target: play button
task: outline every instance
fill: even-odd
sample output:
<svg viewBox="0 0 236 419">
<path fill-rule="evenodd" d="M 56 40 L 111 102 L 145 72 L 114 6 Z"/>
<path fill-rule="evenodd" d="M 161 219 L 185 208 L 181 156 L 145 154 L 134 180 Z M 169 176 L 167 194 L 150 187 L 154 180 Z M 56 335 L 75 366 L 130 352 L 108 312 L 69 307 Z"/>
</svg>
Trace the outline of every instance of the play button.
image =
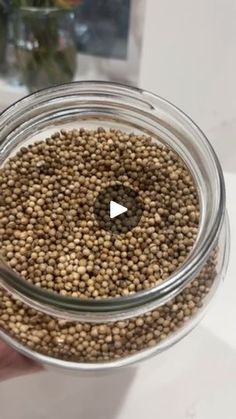
<svg viewBox="0 0 236 419">
<path fill-rule="evenodd" d="M 127 211 L 129 209 L 121 205 L 114 201 L 111 201 L 110 204 L 110 218 L 112 219 L 118 216 L 119 216 Z"/>
<path fill-rule="evenodd" d="M 143 211 L 143 206 L 138 193 L 130 187 L 124 186 L 121 184 L 116 184 L 103 189 L 98 195 L 94 205 L 94 213 L 98 226 L 104 230 L 117 234 L 124 234 L 136 227 L 140 221 Z"/>
</svg>

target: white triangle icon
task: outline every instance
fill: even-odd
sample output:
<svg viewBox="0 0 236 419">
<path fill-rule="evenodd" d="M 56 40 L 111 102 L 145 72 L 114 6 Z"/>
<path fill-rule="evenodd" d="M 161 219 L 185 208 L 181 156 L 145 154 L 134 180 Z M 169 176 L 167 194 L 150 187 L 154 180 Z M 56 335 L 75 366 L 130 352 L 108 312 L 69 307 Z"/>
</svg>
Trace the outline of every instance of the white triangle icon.
<svg viewBox="0 0 236 419">
<path fill-rule="evenodd" d="M 127 208 L 121 205 L 114 201 L 110 201 L 110 217 L 111 219 L 116 217 L 124 213 L 128 210 Z"/>
</svg>

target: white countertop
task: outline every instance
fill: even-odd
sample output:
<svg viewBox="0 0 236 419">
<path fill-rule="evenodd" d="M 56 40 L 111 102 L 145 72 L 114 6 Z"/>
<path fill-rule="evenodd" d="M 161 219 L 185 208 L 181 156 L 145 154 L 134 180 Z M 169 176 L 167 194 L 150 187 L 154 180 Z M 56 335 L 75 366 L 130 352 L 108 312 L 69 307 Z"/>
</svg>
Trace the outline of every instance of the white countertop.
<svg viewBox="0 0 236 419">
<path fill-rule="evenodd" d="M 218 153 L 224 169 L 227 188 L 227 204 L 230 217 L 231 231 L 231 256 L 228 272 L 225 281 L 200 325 L 184 340 L 168 351 L 136 367 L 130 368 L 107 376 L 97 377 L 81 377 L 49 372 L 15 379 L 0 384 L 0 414 L 3 419 L 102 419 L 236 419 L 235 393 L 236 385 L 236 330 L 235 326 L 236 312 L 236 260 L 234 253 L 236 246 L 236 94 L 235 76 L 236 72 L 236 0 L 198 0 L 198 2 L 162 0 L 147 0 L 144 43 L 140 81 L 140 86 L 157 93 L 170 100 L 189 114 L 201 127 L 209 137 Z M 14 95 L 14 91 L 9 91 L 9 102 Z M 0 87 L 0 108 L 3 94 Z"/>
</svg>

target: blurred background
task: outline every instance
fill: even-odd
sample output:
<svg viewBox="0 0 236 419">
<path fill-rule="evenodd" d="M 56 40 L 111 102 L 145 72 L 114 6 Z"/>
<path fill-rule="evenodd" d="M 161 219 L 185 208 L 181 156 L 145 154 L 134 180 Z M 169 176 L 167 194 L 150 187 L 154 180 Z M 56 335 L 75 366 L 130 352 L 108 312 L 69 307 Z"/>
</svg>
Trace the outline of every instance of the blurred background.
<svg viewBox="0 0 236 419">
<path fill-rule="evenodd" d="M 141 0 L 48 0 L 0 0 L 0 74 L 6 84 L 18 87 L 23 86 L 30 92 L 55 84 L 68 82 L 73 80 L 92 79 L 115 80 L 131 84 L 137 84 L 141 51 L 144 9 L 145 1 Z"/>
</svg>

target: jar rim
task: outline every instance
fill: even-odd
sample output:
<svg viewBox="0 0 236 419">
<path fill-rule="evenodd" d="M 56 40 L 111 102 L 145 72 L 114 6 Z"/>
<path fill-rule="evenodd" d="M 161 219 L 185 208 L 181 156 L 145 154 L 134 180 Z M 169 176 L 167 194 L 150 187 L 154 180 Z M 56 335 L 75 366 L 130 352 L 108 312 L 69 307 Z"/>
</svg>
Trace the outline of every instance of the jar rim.
<svg viewBox="0 0 236 419">
<path fill-rule="evenodd" d="M 164 303 L 166 299 L 180 291 L 193 277 L 200 269 L 212 250 L 221 229 L 224 218 L 226 201 L 224 180 L 221 166 L 214 150 L 205 135 L 190 117 L 170 102 L 157 95 L 136 87 L 132 87 L 117 83 L 98 81 L 84 81 L 69 83 L 40 90 L 21 99 L 5 110 L 0 116 L 0 131 L 14 115 L 25 107 L 34 107 L 39 102 L 50 96 L 54 99 L 62 94 L 66 95 L 77 95 L 87 92 L 101 93 L 109 95 L 114 94 L 124 96 L 139 105 L 155 119 L 158 105 L 170 118 L 178 117 L 183 125 L 188 125 L 204 147 L 210 158 L 214 169 L 214 175 L 218 183 L 218 188 L 215 192 L 218 204 L 214 212 L 210 230 L 198 248 L 169 278 L 152 288 L 127 296 L 99 300 L 93 299 L 81 299 L 77 297 L 63 296 L 32 285 L 15 272 L 0 258 L 0 282 L 2 286 L 15 293 L 24 301 L 28 302 L 36 308 L 43 307 L 48 312 L 59 314 L 65 311 L 73 316 L 82 315 L 91 315 L 100 319 L 109 314 L 126 315 L 136 309 L 143 309 L 155 302 Z"/>
</svg>

